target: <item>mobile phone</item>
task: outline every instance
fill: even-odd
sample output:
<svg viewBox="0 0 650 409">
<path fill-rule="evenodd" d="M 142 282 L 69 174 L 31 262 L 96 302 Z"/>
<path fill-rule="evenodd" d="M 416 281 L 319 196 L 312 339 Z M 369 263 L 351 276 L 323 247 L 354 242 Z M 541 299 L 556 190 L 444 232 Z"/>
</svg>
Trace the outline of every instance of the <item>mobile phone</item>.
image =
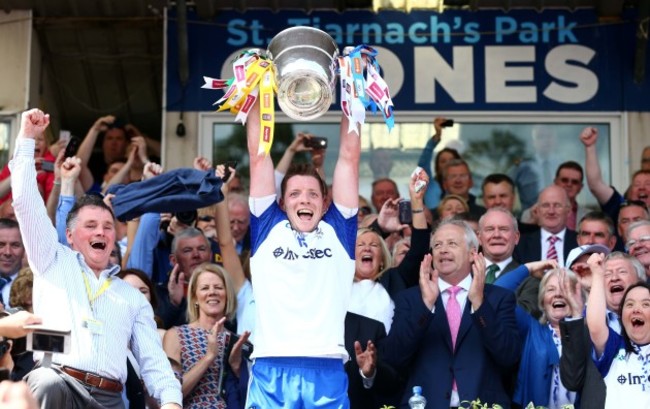
<svg viewBox="0 0 650 409">
<path fill-rule="evenodd" d="M 70 131 L 66 130 L 60 130 L 59 135 L 59 141 L 63 141 L 68 142 L 71 136 L 71 135 Z"/>
<path fill-rule="evenodd" d="M 69 141 L 65 149 L 65 152 L 64 157 L 66 158 L 74 156 L 76 154 L 79 147 L 81 143 L 81 139 L 77 137 L 73 136 L 72 136 Z"/>
<path fill-rule="evenodd" d="M 50 161 L 42 161 L 41 164 L 41 170 L 48 172 L 54 172 L 54 162 Z"/>
<path fill-rule="evenodd" d="M 399 222 L 402 224 L 412 224 L 412 210 L 411 201 L 407 200 L 401 200 L 398 205 Z"/>
<path fill-rule="evenodd" d="M 229 356 L 231 351 L 235 344 L 239 340 L 240 336 L 237 334 L 228 330 L 225 331 L 228 333 L 228 346 L 226 352 L 226 356 Z M 252 343 L 246 341 L 242 347 L 242 354 L 244 358 L 250 361 L 250 357 L 253 352 L 254 347 Z"/>
<path fill-rule="evenodd" d="M 230 176 L 231 173 L 230 168 L 236 169 L 237 165 L 238 165 L 238 161 L 230 160 L 232 161 L 226 161 L 224 164 L 225 168 L 225 172 L 223 177 L 223 181 L 227 181 Z"/>
<path fill-rule="evenodd" d="M 328 145 L 328 139 L 325 137 L 312 136 L 311 138 L 306 138 L 303 143 L 304 143 L 305 147 L 307 147 L 315 149 L 326 149 Z"/>
<path fill-rule="evenodd" d="M 33 329 L 33 331 L 27 334 L 27 344 L 26 349 L 32 351 L 38 351 L 56 353 L 61 353 L 65 354 L 69 353 L 71 340 L 70 331 L 64 331 L 57 329 L 45 327 L 41 325 L 29 325 L 24 328 Z"/>
<path fill-rule="evenodd" d="M 454 120 L 452 119 L 447 119 L 439 126 L 444 127 L 452 127 L 454 124 Z"/>
</svg>

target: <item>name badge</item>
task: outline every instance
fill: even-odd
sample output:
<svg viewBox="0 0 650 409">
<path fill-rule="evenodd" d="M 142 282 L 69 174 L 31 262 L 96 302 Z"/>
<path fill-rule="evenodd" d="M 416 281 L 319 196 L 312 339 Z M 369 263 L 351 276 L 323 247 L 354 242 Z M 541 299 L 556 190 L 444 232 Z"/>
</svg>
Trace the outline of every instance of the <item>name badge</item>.
<svg viewBox="0 0 650 409">
<path fill-rule="evenodd" d="M 87 329 L 92 333 L 98 335 L 103 335 L 104 331 L 104 326 L 102 322 L 91 318 L 86 317 L 82 321 L 82 327 Z"/>
</svg>

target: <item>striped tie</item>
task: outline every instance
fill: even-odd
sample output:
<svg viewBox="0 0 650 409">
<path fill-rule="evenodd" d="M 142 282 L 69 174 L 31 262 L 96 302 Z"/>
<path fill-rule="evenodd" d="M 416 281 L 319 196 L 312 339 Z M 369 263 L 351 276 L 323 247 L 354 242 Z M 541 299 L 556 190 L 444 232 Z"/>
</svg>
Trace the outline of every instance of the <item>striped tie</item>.
<svg viewBox="0 0 650 409">
<path fill-rule="evenodd" d="M 557 251 L 555 247 L 555 243 L 560 239 L 557 236 L 553 235 L 547 239 L 549 243 L 548 251 L 547 252 L 546 259 L 553 260 L 558 260 L 558 256 Z"/>
</svg>

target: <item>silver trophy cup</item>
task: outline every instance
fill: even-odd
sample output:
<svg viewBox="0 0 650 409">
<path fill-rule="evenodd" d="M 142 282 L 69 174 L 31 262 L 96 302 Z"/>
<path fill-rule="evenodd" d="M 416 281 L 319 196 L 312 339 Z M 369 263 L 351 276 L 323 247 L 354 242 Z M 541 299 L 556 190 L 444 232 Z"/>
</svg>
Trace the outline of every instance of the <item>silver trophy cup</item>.
<svg viewBox="0 0 650 409">
<path fill-rule="evenodd" d="M 283 112 L 293 119 L 305 121 L 317 118 L 327 112 L 332 102 L 336 77 L 335 69 L 336 59 L 339 53 L 337 45 L 329 34 L 321 30 L 310 27 L 301 26 L 285 29 L 273 38 L 268 47 L 268 55 L 273 61 L 275 65 L 276 83 L 278 87 L 278 103 Z"/>
</svg>

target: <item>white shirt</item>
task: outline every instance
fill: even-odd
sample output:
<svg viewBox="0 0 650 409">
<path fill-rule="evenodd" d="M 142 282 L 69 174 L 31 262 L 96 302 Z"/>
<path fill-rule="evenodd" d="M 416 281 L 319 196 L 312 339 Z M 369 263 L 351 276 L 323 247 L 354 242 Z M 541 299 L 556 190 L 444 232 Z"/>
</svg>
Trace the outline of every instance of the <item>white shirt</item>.
<svg viewBox="0 0 650 409">
<path fill-rule="evenodd" d="M 463 314 L 467 300 L 469 291 L 472 281 L 471 274 L 468 274 L 461 282 L 456 285 L 462 289 L 456 294 L 456 299 L 460 306 L 461 316 Z M 448 289 L 453 286 L 442 279 L 439 279 L 438 284 L 443 304 L 446 310 L 448 299 L 449 301 L 450 296 Z M 457 390 L 451 390 L 450 406 L 455 407 L 460 406 L 460 398 Z"/>
<path fill-rule="evenodd" d="M 388 293 L 385 289 L 382 284 L 373 280 L 362 280 L 353 282 L 351 296 L 348 311 L 379 321 L 383 323 L 387 334 L 389 333 L 392 324 L 394 312 L 394 304 Z"/>
<path fill-rule="evenodd" d="M 552 236 L 556 236 L 559 240 L 556 241 L 554 246 L 556 250 L 558 259 L 558 265 L 563 266 L 565 265 L 564 254 L 563 247 L 564 249 L 564 243 L 566 228 L 555 234 L 553 234 L 546 230 L 541 227 L 541 260 L 545 260 L 548 253 L 549 245 L 550 243 L 548 239 Z"/>
<path fill-rule="evenodd" d="M 59 243 L 57 233 L 46 213 L 45 205 L 36 185 L 36 173 L 33 155 L 35 143 L 33 139 L 17 138 L 14 158 L 11 162 L 13 204 L 31 269 L 34 275 L 33 300 L 34 312 L 43 319 L 44 325 L 71 330 L 71 346 L 69 354 L 54 354 L 52 362 L 118 380 L 124 383 L 127 377 L 127 355 L 131 346 L 133 354 L 140 365 L 142 377 L 151 395 L 160 400 L 162 404 L 175 403 L 182 406 L 182 394 L 180 384 L 175 378 L 156 329 L 151 306 L 140 292 L 114 275 L 120 270 L 117 266 L 105 270 L 97 277 L 85 262 L 81 254 Z M 92 312 L 85 284 L 84 274 L 95 295 L 109 278 L 111 283 L 102 294 L 94 300 Z M 102 334 L 93 333 L 83 325 L 86 317 L 91 317 L 102 323 Z M 40 359 L 40 354 L 35 354 L 35 359 Z"/>
</svg>

